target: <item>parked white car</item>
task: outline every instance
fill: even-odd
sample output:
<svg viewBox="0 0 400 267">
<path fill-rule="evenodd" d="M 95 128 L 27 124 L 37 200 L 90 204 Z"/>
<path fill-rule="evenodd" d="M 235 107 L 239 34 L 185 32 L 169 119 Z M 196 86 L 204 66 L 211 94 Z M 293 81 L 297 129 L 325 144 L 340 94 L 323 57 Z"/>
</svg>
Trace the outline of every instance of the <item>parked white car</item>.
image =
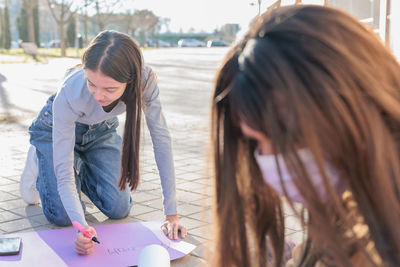
<svg viewBox="0 0 400 267">
<path fill-rule="evenodd" d="M 178 42 L 178 46 L 181 47 L 205 47 L 206 45 L 206 43 L 202 41 L 195 39 L 191 38 L 187 38 L 185 39 L 180 39 Z"/>
</svg>

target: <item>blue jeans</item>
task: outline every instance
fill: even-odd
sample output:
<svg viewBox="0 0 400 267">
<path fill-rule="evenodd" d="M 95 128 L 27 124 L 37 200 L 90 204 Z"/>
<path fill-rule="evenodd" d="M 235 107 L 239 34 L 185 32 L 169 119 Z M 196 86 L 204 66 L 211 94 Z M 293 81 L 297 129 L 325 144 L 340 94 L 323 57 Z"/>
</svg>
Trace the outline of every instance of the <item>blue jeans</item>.
<svg viewBox="0 0 400 267">
<path fill-rule="evenodd" d="M 88 125 L 76 122 L 75 137 L 74 159 L 75 181 L 79 197 L 81 190 L 92 201 L 97 208 L 110 218 L 115 219 L 126 217 L 129 213 L 132 206 L 132 200 L 130 195 L 129 186 L 126 190 L 122 191 L 118 188 L 118 183 L 120 172 L 121 158 L 121 137 L 117 134 L 116 129 L 119 123 L 117 117 L 93 125 Z M 62 203 L 57 188 L 57 179 L 54 172 L 53 159 L 52 132 L 52 105 L 55 95 L 53 95 L 48 99 L 46 104 L 32 124 L 29 128 L 30 138 L 30 143 L 36 147 L 39 165 L 39 174 L 36 185 L 39 192 L 44 214 L 49 222 L 62 226 L 70 225 L 71 223 Z M 84 211 L 86 205 L 81 201 Z"/>
</svg>

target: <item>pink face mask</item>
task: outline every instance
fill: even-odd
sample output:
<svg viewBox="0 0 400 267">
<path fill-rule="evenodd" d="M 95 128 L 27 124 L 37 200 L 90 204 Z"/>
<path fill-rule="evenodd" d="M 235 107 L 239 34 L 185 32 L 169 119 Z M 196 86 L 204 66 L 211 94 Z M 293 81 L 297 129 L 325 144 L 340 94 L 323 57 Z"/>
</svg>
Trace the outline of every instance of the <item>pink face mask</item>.
<svg viewBox="0 0 400 267">
<path fill-rule="evenodd" d="M 281 185 L 280 178 L 274 155 L 260 155 L 256 149 L 255 154 L 255 158 L 263 175 L 265 182 L 269 184 L 279 195 L 284 196 L 284 191 Z M 301 149 L 297 152 L 307 171 L 321 199 L 326 200 L 327 193 L 317 165 L 314 160 L 312 153 L 307 149 Z M 304 200 L 297 189 L 287 168 L 282 156 L 278 154 L 277 159 L 279 163 L 283 184 L 289 197 L 292 202 L 298 202 L 304 204 Z M 342 193 L 344 190 L 338 175 L 329 164 L 326 163 L 325 168 L 330 183 L 337 193 Z"/>
</svg>

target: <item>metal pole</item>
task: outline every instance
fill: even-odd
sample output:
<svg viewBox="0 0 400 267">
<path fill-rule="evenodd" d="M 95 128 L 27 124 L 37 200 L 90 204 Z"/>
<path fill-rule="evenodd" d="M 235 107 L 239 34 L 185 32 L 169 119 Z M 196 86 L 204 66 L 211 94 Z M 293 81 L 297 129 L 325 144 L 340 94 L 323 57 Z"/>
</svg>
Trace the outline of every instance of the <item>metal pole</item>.
<svg viewBox="0 0 400 267">
<path fill-rule="evenodd" d="M 381 0 L 380 4 L 380 8 L 379 13 L 380 14 L 379 19 L 379 31 L 381 39 L 386 42 L 387 38 L 387 22 L 388 10 L 388 6 L 389 0 Z"/>
<path fill-rule="evenodd" d="M 390 8 L 390 4 L 391 0 L 386 0 L 386 10 L 385 15 L 386 13 L 385 20 L 385 41 L 388 46 L 389 44 L 389 24 Z"/>
</svg>

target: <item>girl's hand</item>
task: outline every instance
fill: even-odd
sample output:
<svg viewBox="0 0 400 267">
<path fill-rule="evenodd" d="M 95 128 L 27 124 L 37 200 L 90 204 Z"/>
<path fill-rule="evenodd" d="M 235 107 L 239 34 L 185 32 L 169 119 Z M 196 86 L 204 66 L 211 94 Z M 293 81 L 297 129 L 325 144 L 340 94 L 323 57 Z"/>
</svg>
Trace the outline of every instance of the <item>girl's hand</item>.
<svg viewBox="0 0 400 267">
<path fill-rule="evenodd" d="M 177 240 L 178 238 L 178 231 L 182 232 L 181 233 L 181 237 L 182 239 L 186 237 L 187 235 L 187 230 L 184 226 L 179 224 L 179 219 L 177 214 L 174 215 L 166 215 L 166 220 L 161 227 L 161 228 L 166 236 L 167 235 L 171 240 Z"/>
<path fill-rule="evenodd" d="M 78 254 L 87 255 L 92 253 L 94 249 L 94 242 L 90 239 L 86 237 L 80 232 L 78 232 L 77 235 L 77 237 L 74 242 L 76 251 Z M 89 226 L 84 226 L 86 232 L 88 232 L 97 237 L 97 233 L 96 233 L 95 229 Z"/>
</svg>

